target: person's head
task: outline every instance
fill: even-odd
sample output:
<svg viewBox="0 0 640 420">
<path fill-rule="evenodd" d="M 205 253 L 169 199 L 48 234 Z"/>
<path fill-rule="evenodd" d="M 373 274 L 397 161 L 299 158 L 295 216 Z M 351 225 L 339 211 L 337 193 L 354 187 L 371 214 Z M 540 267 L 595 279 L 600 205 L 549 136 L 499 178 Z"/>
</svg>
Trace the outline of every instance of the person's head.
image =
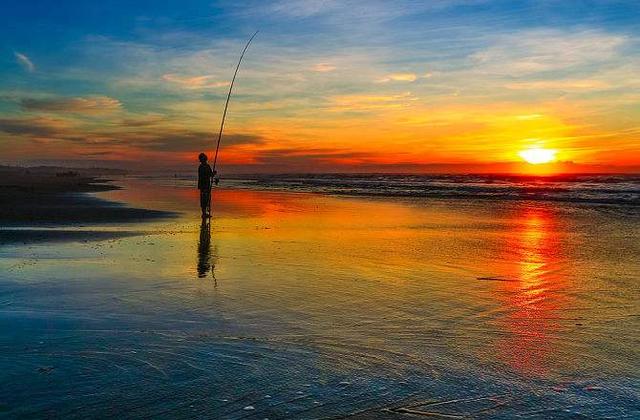
<svg viewBox="0 0 640 420">
<path fill-rule="evenodd" d="M 208 159 L 207 155 L 204 153 L 200 153 L 198 157 L 199 161 L 202 163 L 206 163 Z"/>
</svg>

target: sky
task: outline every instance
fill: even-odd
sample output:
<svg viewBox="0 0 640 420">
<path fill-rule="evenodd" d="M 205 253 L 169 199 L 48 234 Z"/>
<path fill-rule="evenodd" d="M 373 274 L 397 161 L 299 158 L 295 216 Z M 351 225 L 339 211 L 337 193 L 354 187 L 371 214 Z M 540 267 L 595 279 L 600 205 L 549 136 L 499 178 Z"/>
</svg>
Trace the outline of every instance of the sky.
<svg viewBox="0 0 640 420">
<path fill-rule="evenodd" d="M 229 84 L 240 52 L 253 31 L 260 30 L 245 57 L 234 87 L 219 158 L 220 169 L 229 172 L 474 172 L 527 171 L 519 153 L 532 147 L 555 150 L 556 171 L 640 172 L 640 4 L 636 0 L 544 1 L 443 0 L 417 1 L 342 0 L 220 1 L 25 0 L 5 3 L 0 18 L 0 164 L 21 165 L 44 164 L 119 167 L 133 170 L 180 171 L 192 168 L 200 151 L 212 154 Z"/>
</svg>

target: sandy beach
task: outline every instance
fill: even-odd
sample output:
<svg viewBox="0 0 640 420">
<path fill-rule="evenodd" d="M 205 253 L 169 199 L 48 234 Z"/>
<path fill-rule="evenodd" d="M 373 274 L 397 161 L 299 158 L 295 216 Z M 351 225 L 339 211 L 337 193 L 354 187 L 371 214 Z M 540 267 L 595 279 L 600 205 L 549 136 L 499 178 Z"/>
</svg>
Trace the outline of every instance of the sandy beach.
<svg viewBox="0 0 640 420">
<path fill-rule="evenodd" d="M 152 218 L 136 217 L 134 223 L 113 223 L 105 219 L 83 220 L 83 227 L 47 225 L 53 240 L 59 231 L 107 232 L 108 237 L 68 237 L 63 241 L 4 241 L 0 247 L 0 320 L 2 356 L 0 412 L 6 416 L 69 418 L 105 416 L 235 418 L 405 418 L 408 414 L 482 418 L 543 417 L 600 417 L 631 418 L 638 415 L 638 294 L 640 221 L 634 213 L 611 211 L 609 207 L 544 202 L 351 197 L 301 192 L 267 191 L 228 184 L 214 193 L 214 219 L 201 225 L 193 183 L 177 179 L 123 179 L 115 181 L 122 189 L 91 193 L 88 199 L 114 209 L 153 209 Z"/>
<path fill-rule="evenodd" d="M 173 213 L 154 210 L 129 207 L 123 204 L 104 200 L 88 194 L 113 190 L 121 188 L 109 181 L 109 177 L 114 175 L 108 170 L 71 170 L 60 168 L 36 168 L 0 167 L 0 200 L 3 204 L 0 208 L 0 244 L 36 242 L 56 242 L 68 240 L 98 240 L 133 235 L 137 232 L 123 230 L 122 227 L 146 220 L 171 217 Z M 103 227 L 99 230 L 91 229 L 99 224 L 120 226 L 116 230 Z M 66 226 L 73 229 L 62 229 Z"/>
</svg>

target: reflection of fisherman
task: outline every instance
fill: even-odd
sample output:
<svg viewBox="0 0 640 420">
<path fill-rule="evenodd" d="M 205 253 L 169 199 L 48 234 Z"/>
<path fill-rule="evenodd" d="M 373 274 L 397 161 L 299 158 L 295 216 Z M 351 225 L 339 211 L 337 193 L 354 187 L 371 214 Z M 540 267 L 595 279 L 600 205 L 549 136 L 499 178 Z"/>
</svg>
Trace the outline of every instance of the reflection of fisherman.
<svg viewBox="0 0 640 420">
<path fill-rule="evenodd" d="M 199 278 L 203 278 L 207 276 L 208 272 L 211 271 L 213 276 L 211 260 L 210 224 L 207 218 L 203 218 L 200 229 L 200 235 L 198 243 L 198 250 L 197 273 Z"/>
<path fill-rule="evenodd" d="M 200 153 L 199 156 L 200 165 L 198 169 L 198 188 L 200 191 L 200 204 L 202 212 L 202 217 L 210 217 L 210 208 L 209 210 L 211 189 L 213 178 L 216 173 L 207 162 L 208 159 L 205 153 Z"/>
</svg>

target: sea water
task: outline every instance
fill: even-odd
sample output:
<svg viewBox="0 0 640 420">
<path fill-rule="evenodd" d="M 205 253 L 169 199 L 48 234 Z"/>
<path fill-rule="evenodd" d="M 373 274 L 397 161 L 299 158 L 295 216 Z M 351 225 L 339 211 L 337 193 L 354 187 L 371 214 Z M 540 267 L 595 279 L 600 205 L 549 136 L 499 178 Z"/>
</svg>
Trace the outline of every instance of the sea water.
<svg viewBox="0 0 640 420">
<path fill-rule="evenodd" d="M 71 417 L 321 418 L 350 415 L 362 418 L 382 418 L 405 413 L 495 418 L 586 417 L 633 418 L 640 416 L 639 335 L 640 224 L 637 179 L 608 177 L 553 181 L 451 177 L 314 175 L 224 180 L 213 196 L 214 218 L 202 224 L 192 180 L 177 178 L 122 179 L 123 190 L 96 194 L 100 197 L 138 207 L 179 212 L 178 218 L 127 225 L 82 226 L 79 231 L 120 232 L 116 237 L 49 242 L 0 245 L 0 416 Z"/>
</svg>

